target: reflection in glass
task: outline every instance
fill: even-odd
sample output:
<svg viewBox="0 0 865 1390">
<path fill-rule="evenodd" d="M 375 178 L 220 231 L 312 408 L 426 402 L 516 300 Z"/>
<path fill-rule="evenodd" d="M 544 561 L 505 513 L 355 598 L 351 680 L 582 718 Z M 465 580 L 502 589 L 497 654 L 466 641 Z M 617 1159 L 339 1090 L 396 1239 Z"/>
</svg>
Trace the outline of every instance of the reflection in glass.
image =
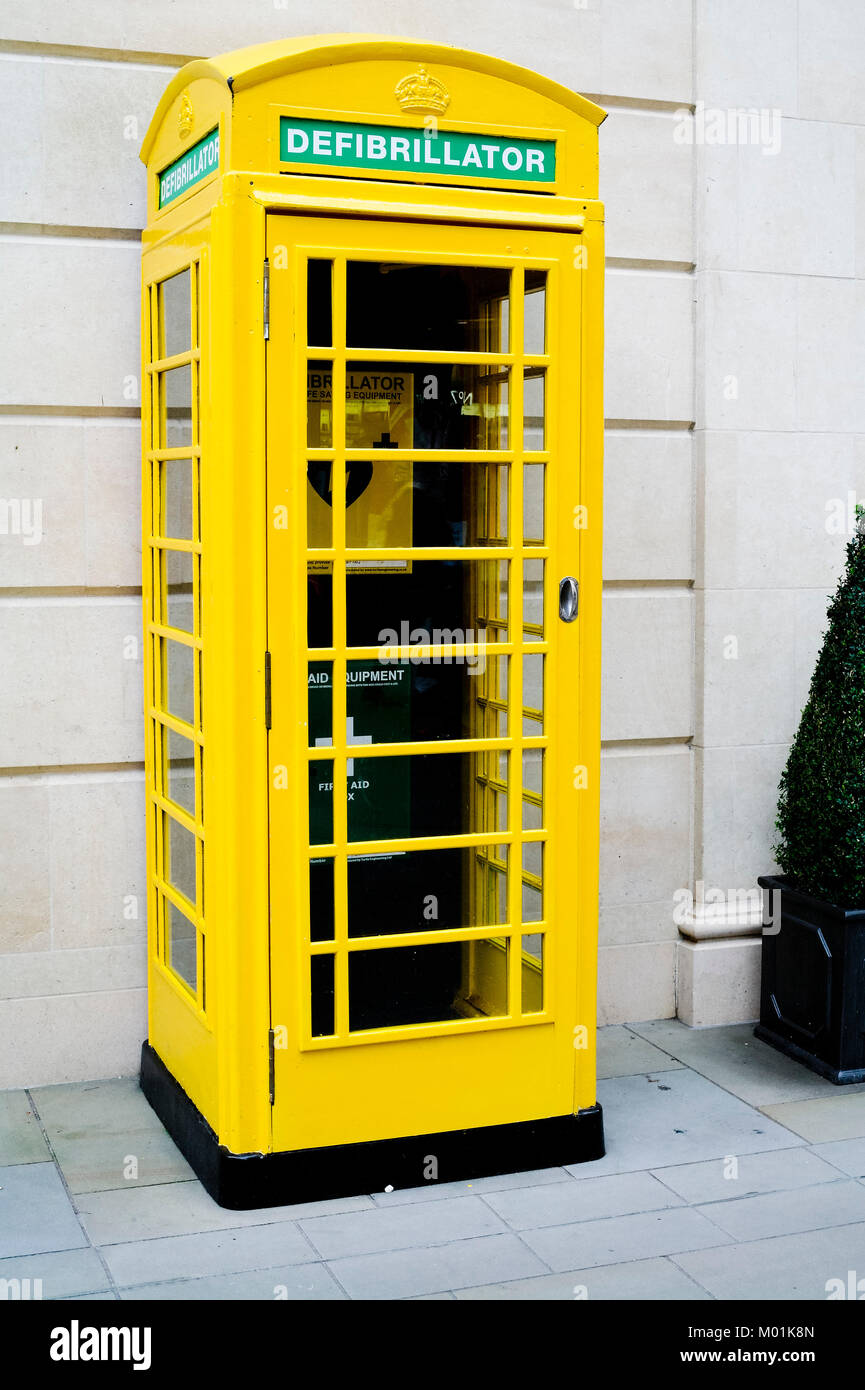
<svg viewBox="0 0 865 1390">
<path fill-rule="evenodd" d="M 188 268 L 160 283 L 161 313 L 160 317 L 163 329 L 163 343 L 160 355 L 168 358 L 189 351 L 191 346 L 190 293 L 190 272 Z"/>
<path fill-rule="evenodd" d="M 546 288 L 547 272 L 527 269 L 525 273 L 524 304 L 524 351 L 526 355 L 540 355 L 546 352 Z"/>
<path fill-rule="evenodd" d="M 196 903 L 196 836 L 171 816 L 163 815 L 163 838 L 164 876 L 167 882 L 185 896 L 194 907 Z"/>
<path fill-rule="evenodd" d="M 159 377 L 160 405 L 160 419 L 161 425 L 159 447 L 181 448 L 192 444 L 192 384 L 191 367 L 187 364 L 161 373 Z"/>
<path fill-rule="evenodd" d="M 163 620 L 167 625 L 189 633 L 194 633 L 194 607 L 193 574 L 195 559 L 191 552 L 170 550 L 161 552 L 164 569 L 165 597 L 163 612 Z"/>
<path fill-rule="evenodd" d="M 195 816 L 195 745 L 191 740 L 172 729 L 166 727 L 168 758 L 166 795 L 176 804 L 188 812 L 190 816 Z"/>
<path fill-rule="evenodd" d="M 526 371 L 524 378 L 524 429 L 523 446 L 526 451 L 545 449 L 545 375 L 543 371 Z"/>
<path fill-rule="evenodd" d="M 163 906 L 166 935 L 166 960 L 171 969 L 194 991 L 197 983 L 196 929 L 193 923 L 168 899 L 163 899 Z"/>
<path fill-rule="evenodd" d="M 157 702 L 162 709 L 189 724 L 194 724 L 194 668 L 195 654 L 194 649 L 180 642 L 160 637 L 163 680 L 163 698 Z"/>
<path fill-rule="evenodd" d="M 168 539 L 193 539 L 193 475 L 191 459 L 165 459 L 158 464 L 160 480 L 160 512 L 156 528 L 157 533 Z"/>
<path fill-rule="evenodd" d="M 522 919 L 525 924 L 543 921 L 543 842 L 529 842 L 522 845 Z"/>
<path fill-rule="evenodd" d="M 541 1012 L 544 1006 L 543 998 L 544 942 L 544 934 L 522 935 L 522 963 L 521 978 L 522 1006 L 521 1010 L 523 1014 Z"/>
</svg>

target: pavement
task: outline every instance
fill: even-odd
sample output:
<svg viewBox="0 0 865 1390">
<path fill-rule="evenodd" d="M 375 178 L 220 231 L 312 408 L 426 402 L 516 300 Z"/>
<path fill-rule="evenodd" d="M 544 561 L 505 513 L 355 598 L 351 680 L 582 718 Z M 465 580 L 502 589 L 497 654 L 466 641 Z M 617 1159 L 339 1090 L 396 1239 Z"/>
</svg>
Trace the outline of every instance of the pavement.
<svg viewBox="0 0 865 1390">
<path fill-rule="evenodd" d="M 30 1280 L 29 1296 L 52 1300 L 339 1300 L 343 1299 L 544 1300 L 826 1300 L 832 1290 L 865 1296 L 865 1086 L 836 1087 L 754 1038 L 752 1024 L 693 1030 L 673 1020 L 604 1028 L 599 1033 L 599 1100 L 604 1108 L 608 1153 L 602 1161 L 444 1185 L 245 1212 L 225 1211 L 208 1196 L 151 1111 L 133 1077 L 0 1092 L 0 1280 Z M 9 1297 L 29 1286 L 0 1285 Z"/>
</svg>

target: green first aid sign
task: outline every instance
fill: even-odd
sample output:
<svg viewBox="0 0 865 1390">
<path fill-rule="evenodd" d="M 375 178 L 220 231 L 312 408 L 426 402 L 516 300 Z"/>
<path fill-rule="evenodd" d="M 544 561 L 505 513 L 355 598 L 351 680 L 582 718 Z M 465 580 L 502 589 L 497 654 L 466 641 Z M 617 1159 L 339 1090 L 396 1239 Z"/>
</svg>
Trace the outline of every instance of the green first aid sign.
<svg viewBox="0 0 865 1390">
<path fill-rule="evenodd" d="M 167 167 L 159 176 L 159 208 L 163 207 L 178 197 L 188 189 L 203 180 L 218 169 L 219 157 L 219 132 L 217 128 L 205 136 L 177 160 Z"/>
<path fill-rule="evenodd" d="M 335 168 L 414 172 L 544 184 L 555 181 L 555 141 L 535 140 L 438 130 L 420 130 L 405 127 L 296 119 L 280 117 L 280 162 Z"/>
</svg>

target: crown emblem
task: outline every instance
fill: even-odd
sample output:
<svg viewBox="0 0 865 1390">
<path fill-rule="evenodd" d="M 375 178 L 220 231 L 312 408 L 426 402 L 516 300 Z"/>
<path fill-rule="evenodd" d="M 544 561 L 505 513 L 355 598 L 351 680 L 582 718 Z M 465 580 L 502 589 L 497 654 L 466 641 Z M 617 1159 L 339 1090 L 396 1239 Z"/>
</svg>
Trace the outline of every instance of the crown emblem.
<svg viewBox="0 0 865 1390">
<path fill-rule="evenodd" d="M 188 92 L 184 92 L 181 99 L 179 118 L 179 133 L 181 139 L 186 139 L 191 134 L 194 123 L 194 112 Z"/>
<path fill-rule="evenodd" d="M 425 111 L 443 114 L 451 102 L 450 95 L 442 82 L 430 75 L 425 67 L 421 65 L 416 72 L 406 76 L 397 83 L 394 93 L 403 111 Z"/>
</svg>

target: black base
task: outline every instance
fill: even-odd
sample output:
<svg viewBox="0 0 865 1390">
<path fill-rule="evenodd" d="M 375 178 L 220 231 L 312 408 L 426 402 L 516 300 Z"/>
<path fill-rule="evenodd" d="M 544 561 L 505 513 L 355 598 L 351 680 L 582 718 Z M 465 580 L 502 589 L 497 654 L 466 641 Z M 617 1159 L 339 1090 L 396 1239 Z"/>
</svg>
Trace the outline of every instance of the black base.
<svg viewBox="0 0 865 1390">
<path fill-rule="evenodd" d="M 851 1069 L 840 1069 L 821 1059 L 798 1045 L 759 1023 L 754 1030 L 754 1036 L 768 1044 L 780 1052 L 803 1064 L 816 1073 L 838 1085 L 865 1083 L 865 1068 Z"/>
<path fill-rule="evenodd" d="M 304 1202 L 422 1185 L 427 1181 L 441 1183 L 594 1160 L 605 1156 L 602 1110 L 599 1104 L 574 1114 L 524 1122 L 288 1152 L 236 1154 L 227 1150 L 148 1042 L 143 1043 L 140 1082 L 144 1095 L 210 1195 L 218 1204 L 231 1209 L 247 1209 Z M 430 1173 L 435 1159 L 435 1177 Z"/>
</svg>

